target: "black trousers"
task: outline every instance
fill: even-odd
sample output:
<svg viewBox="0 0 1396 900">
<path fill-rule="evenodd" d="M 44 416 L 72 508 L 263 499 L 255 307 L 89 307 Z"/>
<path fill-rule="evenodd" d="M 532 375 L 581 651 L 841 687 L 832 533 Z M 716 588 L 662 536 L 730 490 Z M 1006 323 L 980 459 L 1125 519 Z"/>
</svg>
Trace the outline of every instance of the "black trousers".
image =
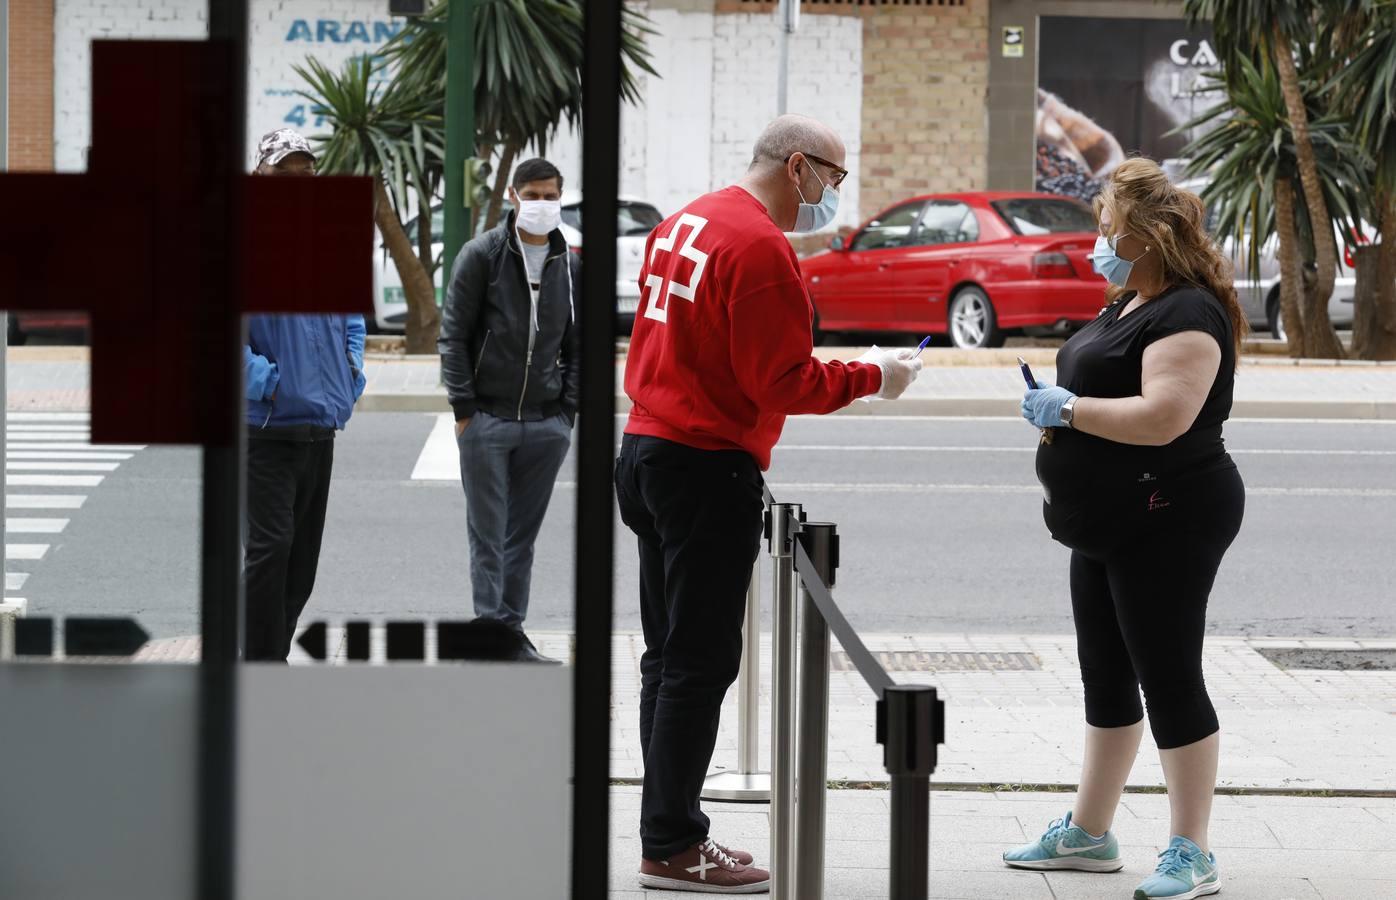
<svg viewBox="0 0 1396 900">
<path fill-rule="evenodd" d="M 314 586 L 330 488 L 334 446 L 333 438 L 314 440 L 287 440 L 256 437 L 248 439 L 247 464 L 247 525 L 244 570 L 246 605 L 245 659 L 250 661 L 287 660 L 298 619 L 309 599 Z"/>
<path fill-rule="evenodd" d="M 653 438 L 625 435 L 616 468 L 616 485 L 622 520 L 639 538 L 641 615 L 646 647 L 642 660 L 640 728 L 645 767 L 641 815 L 642 854 L 649 859 L 664 860 L 708 836 L 709 819 L 700 810 L 699 797 L 715 746 L 721 703 L 739 671 L 746 594 L 762 534 L 762 474 L 751 455 L 738 451 L 704 451 Z"/>
<path fill-rule="evenodd" d="M 1162 488 L 1126 522 L 1103 522 L 1099 527 L 1120 529 L 1129 536 L 1105 556 L 1074 550 L 1070 561 L 1070 582 L 1088 724 L 1107 729 L 1139 723 L 1144 714 L 1139 695 L 1142 686 L 1153 736 L 1161 750 L 1182 747 L 1209 736 L 1220 727 L 1203 679 L 1202 658 L 1207 603 L 1222 558 L 1239 532 L 1244 512 L 1244 485 L 1238 472 L 1230 467 Z"/>
</svg>

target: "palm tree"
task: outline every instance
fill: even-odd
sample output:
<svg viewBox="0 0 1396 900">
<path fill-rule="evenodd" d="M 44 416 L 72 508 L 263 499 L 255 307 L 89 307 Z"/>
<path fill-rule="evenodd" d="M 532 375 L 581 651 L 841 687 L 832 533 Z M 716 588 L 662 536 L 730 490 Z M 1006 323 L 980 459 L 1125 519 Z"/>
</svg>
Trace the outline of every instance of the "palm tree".
<svg viewBox="0 0 1396 900">
<path fill-rule="evenodd" d="M 1353 114 L 1356 137 L 1373 162 L 1372 211 L 1381 236 L 1378 247 L 1355 250 L 1359 262 L 1353 344 L 1354 355 L 1369 359 L 1396 359 L 1396 6 L 1389 2 L 1375 6 L 1358 0 L 1339 0 L 1341 4 L 1358 3 L 1365 27 L 1348 44 L 1352 52 L 1340 57 L 1329 85 L 1335 89 L 1337 105 Z M 1368 259 L 1376 262 L 1374 274 L 1367 271 Z"/>
<path fill-rule="evenodd" d="M 1192 23 L 1210 22 L 1229 85 L 1233 85 L 1238 61 L 1259 55 L 1274 65 L 1290 125 L 1304 205 L 1311 222 L 1330 222 L 1322 187 L 1298 66 L 1295 62 L 1296 45 L 1301 54 L 1313 32 L 1316 9 L 1313 0 L 1184 0 L 1184 11 Z M 1334 358 L 1345 355 L 1327 313 L 1336 278 L 1337 250 L 1332 232 L 1319 227 L 1313 231 L 1316 277 L 1311 290 L 1306 290 L 1303 308 L 1305 356 Z"/>
<path fill-rule="evenodd" d="M 402 280 L 407 305 L 406 348 L 408 353 L 435 353 L 440 321 L 432 275 L 430 232 L 430 205 L 444 153 L 444 127 L 440 107 L 424 97 L 381 80 L 382 64 L 369 57 L 355 57 L 337 74 L 312 57 L 295 71 L 310 85 L 310 90 L 299 92 L 311 103 L 313 114 L 324 118 L 333 128 L 330 134 L 313 136 L 319 143 L 319 169 L 327 174 L 366 175 L 375 179 L 375 222 Z M 401 221 L 408 207 L 409 186 L 418 201 L 428 238 L 416 250 Z"/>
<path fill-rule="evenodd" d="M 492 228 L 500 213 L 504 191 L 517 156 L 526 146 L 535 145 L 542 154 L 564 120 L 575 127 L 581 115 L 581 68 L 585 50 L 582 0 L 476 0 L 474 7 L 474 105 L 478 157 L 499 156 L 492 200 L 484 224 Z M 416 18 L 383 49 L 383 57 L 395 68 L 400 87 L 431 96 L 439 109 L 445 111 L 447 2 L 439 2 L 427 15 Z M 633 103 L 641 96 L 637 70 L 654 75 L 644 39 L 653 32 L 642 14 L 627 5 L 623 10 L 625 22 L 622 47 L 622 99 Z"/>
<path fill-rule="evenodd" d="M 1178 130 L 1201 128 L 1206 132 L 1183 152 L 1191 160 L 1186 174 L 1209 178 L 1202 197 L 1215 212 L 1215 237 L 1219 240 L 1231 239 L 1246 250 L 1251 273 L 1258 271 L 1260 248 L 1277 235 L 1281 268 L 1280 295 L 1281 317 L 1292 356 L 1303 356 L 1310 323 L 1303 308 L 1306 270 L 1319 254 L 1316 232 L 1332 236 L 1335 222 L 1323 219 L 1315 229 L 1299 188 L 1298 153 L 1277 70 L 1262 58 L 1257 62 L 1241 57 L 1225 77 L 1227 98 Z M 1352 143 L 1345 118 L 1317 112 L 1320 98 L 1313 89 L 1305 99 L 1311 115 L 1310 138 L 1316 158 L 1325 208 L 1337 214 L 1339 226 L 1356 221 L 1366 175 L 1364 154 Z"/>
</svg>

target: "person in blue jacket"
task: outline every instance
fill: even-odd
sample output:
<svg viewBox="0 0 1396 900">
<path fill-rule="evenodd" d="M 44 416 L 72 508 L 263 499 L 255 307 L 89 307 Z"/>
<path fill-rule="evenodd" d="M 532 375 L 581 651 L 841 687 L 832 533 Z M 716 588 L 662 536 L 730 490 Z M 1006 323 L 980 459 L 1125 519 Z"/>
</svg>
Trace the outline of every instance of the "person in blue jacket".
<svg viewBox="0 0 1396 900">
<path fill-rule="evenodd" d="M 286 661 L 298 620 L 313 591 L 327 509 L 336 432 L 344 428 L 366 383 L 362 372 L 366 330 L 362 315 L 337 314 L 281 315 L 250 315 L 244 356 L 248 432 L 245 554 L 246 618 L 244 659 Z M 265 135 L 258 146 L 257 175 L 313 176 L 315 158 L 306 139 L 288 128 Z"/>
</svg>

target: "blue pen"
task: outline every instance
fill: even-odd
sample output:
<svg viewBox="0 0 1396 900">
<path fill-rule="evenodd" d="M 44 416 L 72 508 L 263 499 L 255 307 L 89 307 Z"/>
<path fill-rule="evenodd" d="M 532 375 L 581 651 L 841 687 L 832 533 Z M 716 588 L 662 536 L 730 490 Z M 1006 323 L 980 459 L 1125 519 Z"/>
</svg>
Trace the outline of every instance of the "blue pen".
<svg viewBox="0 0 1396 900">
<path fill-rule="evenodd" d="M 932 335 L 927 335 L 920 343 L 917 348 L 915 353 L 912 358 L 916 358 L 920 356 L 921 352 L 928 346 L 932 339 Z"/>
</svg>

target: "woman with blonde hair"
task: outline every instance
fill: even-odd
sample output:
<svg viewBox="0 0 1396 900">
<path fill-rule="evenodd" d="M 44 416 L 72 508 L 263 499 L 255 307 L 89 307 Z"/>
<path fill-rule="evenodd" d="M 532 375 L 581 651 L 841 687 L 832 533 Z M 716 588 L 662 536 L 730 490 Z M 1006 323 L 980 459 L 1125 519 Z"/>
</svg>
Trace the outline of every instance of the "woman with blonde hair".
<svg viewBox="0 0 1396 900">
<path fill-rule="evenodd" d="M 1231 410 L 1234 378 L 1245 321 L 1233 287 L 1230 267 L 1204 229 L 1204 208 L 1198 196 L 1174 186 L 1155 162 L 1135 158 L 1118 166 L 1094 204 L 1100 233 L 1091 261 L 1108 282 L 1107 305 L 1094 321 L 1069 339 L 1057 354 L 1058 386 L 1041 384 L 1023 397 L 1023 416 L 1045 431 L 1037 453 L 1037 473 L 1045 492 L 1044 517 L 1052 537 L 1071 549 L 1070 584 L 1086 708 L 1085 757 L 1075 807 L 1036 841 L 1003 854 L 1008 866 L 1112 873 L 1123 868 L 1117 840 L 1109 830 L 1144 732 L 1141 687 L 1168 787 L 1172 832 L 1154 873 L 1136 888 L 1135 900 L 1186 900 L 1221 890 L 1216 860 L 1209 850 L 1208 829 L 1218 764 L 1219 724 L 1203 680 L 1202 653 L 1207 602 L 1219 565 L 1242 524 L 1245 494 L 1241 477 L 1225 448 L 1221 429 Z"/>
</svg>

